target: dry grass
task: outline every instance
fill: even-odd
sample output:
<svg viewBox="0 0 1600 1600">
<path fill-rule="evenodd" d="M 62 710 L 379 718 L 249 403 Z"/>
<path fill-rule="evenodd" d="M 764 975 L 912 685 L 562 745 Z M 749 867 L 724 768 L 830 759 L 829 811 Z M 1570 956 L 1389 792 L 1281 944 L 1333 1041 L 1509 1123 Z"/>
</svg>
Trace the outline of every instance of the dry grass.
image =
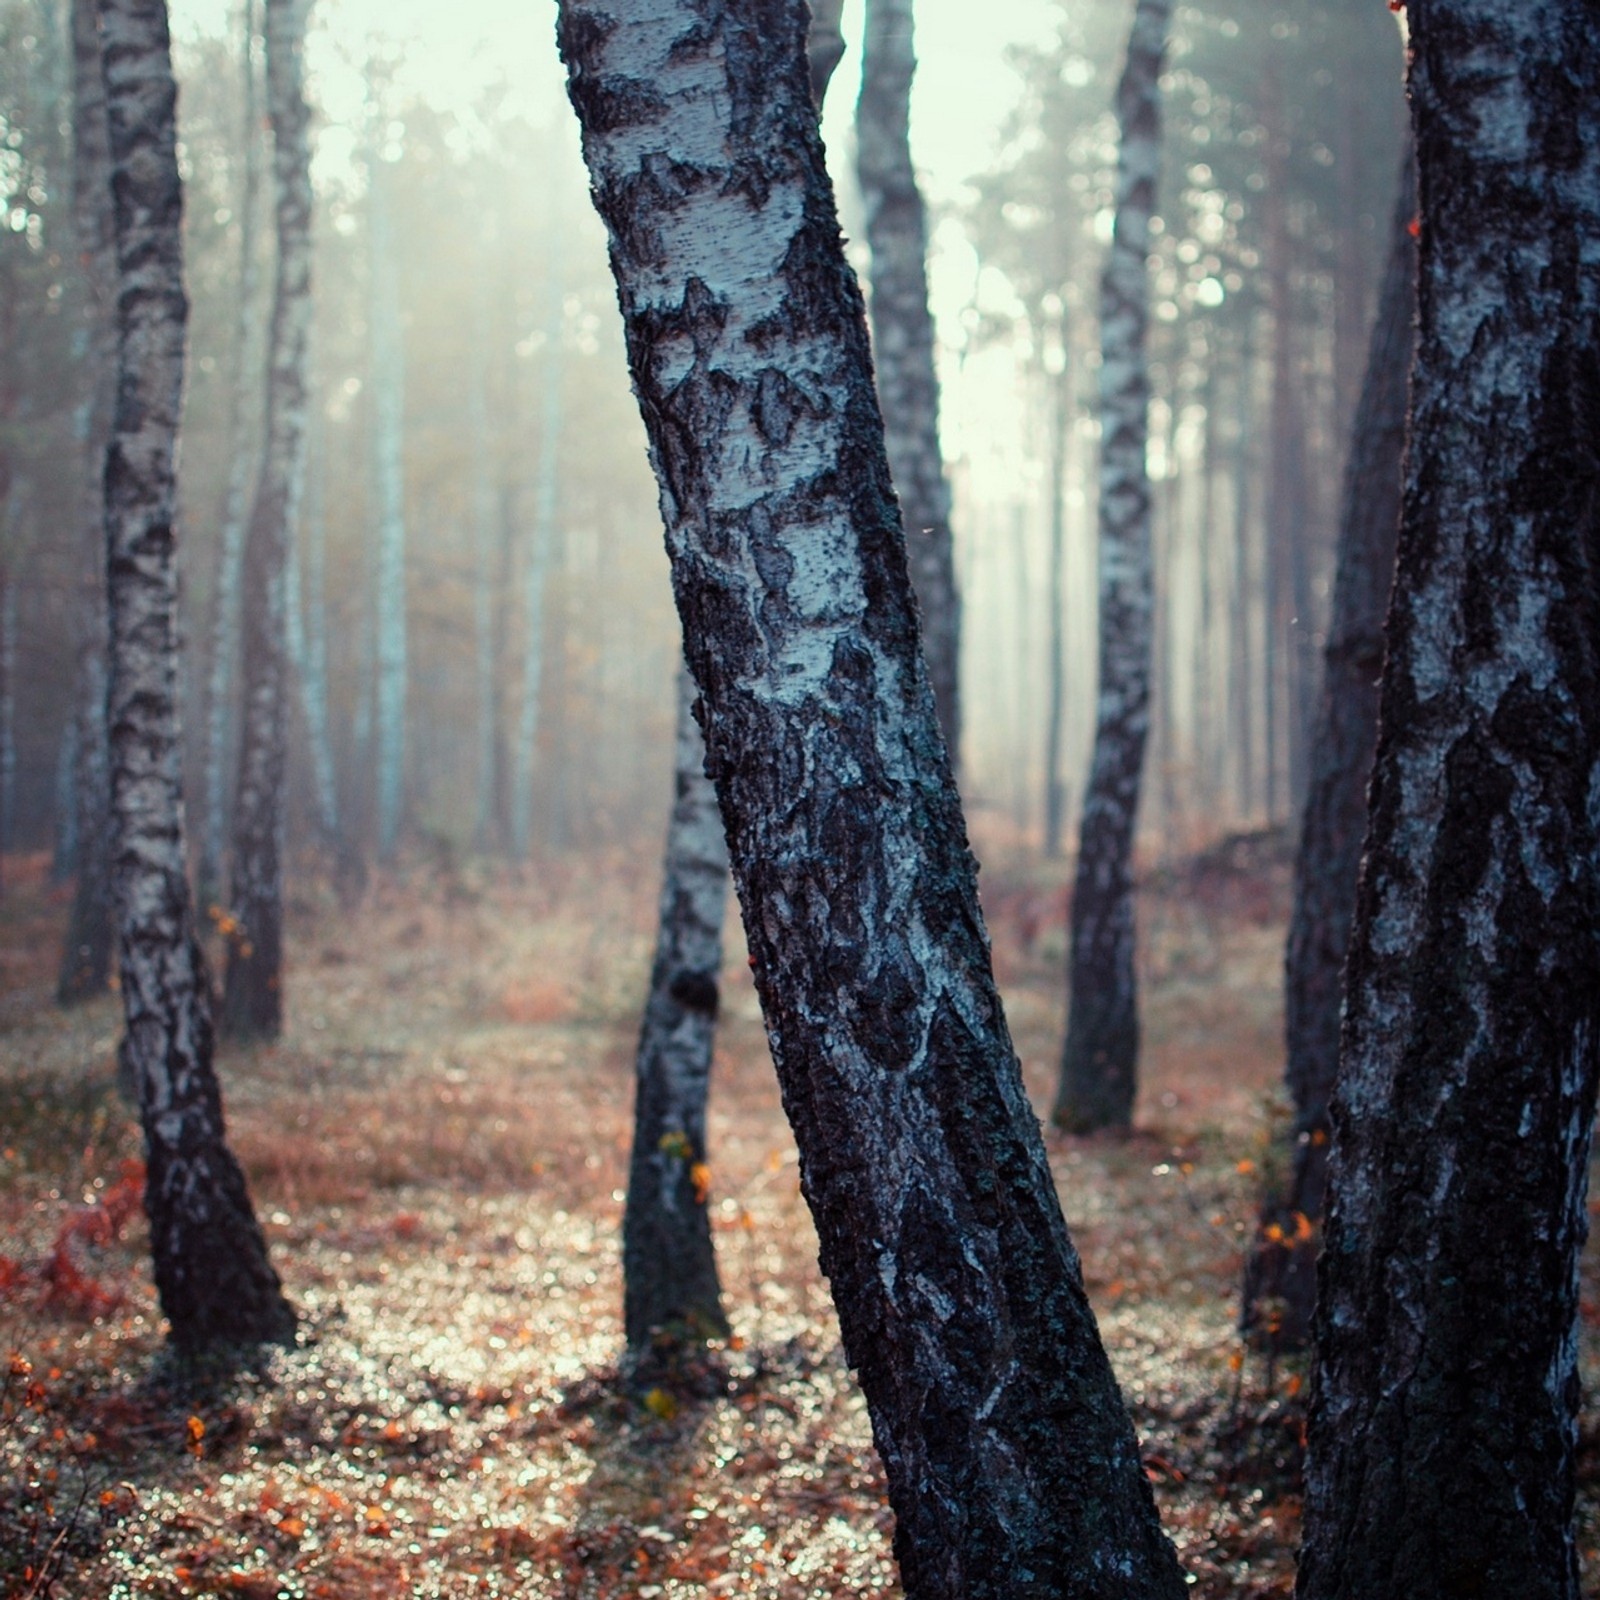
<svg viewBox="0 0 1600 1600">
<path fill-rule="evenodd" d="M 511 881 L 457 866 L 379 884 L 353 919 L 313 885 L 297 891 L 288 1033 L 278 1046 L 222 1056 L 230 1123 L 279 1267 L 305 1320 L 305 1342 L 253 1372 L 184 1374 L 166 1365 L 139 1234 L 72 1247 L 87 1279 L 120 1299 L 110 1308 L 42 1299 L 30 1280 L 0 1298 L 0 1341 L 31 1367 L 0 1394 L 0 1593 L 68 1597 L 666 1596 L 744 1594 L 772 1599 L 895 1594 L 887 1512 L 863 1405 L 843 1362 L 742 949 L 729 950 L 711 1126 L 719 1251 L 736 1340 L 641 1392 L 620 1380 L 618 1235 L 630 1120 L 632 1052 L 652 933 L 653 864 L 619 856 Z M 1146 897 L 1147 1063 L 1137 1136 L 1121 1142 L 1052 1140 L 1051 1158 L 1104 1331 L 1139 1425 L 1166 1523 L 1203 1597 L 1286 1595 L 1292 1568 L 1300 1372 L 1242 1358 L 1232 1331 L 1233 1298 L 1277 1072 L 1277 979 L 1285 883 L 1283 862 L 1261 852 L 1241 867 L 1168 875 Z M 138 1141 L 111 1088 L 116 998 L 64 1015 L 51 1004 L 52 953 L 65 907 L 25 862 L 0 903 L 0 1112 L 5 1124 L 0 1206 L 7 1256 L 39 1262 L 76 1208 L 104 1193 Z M 1030 1089 L 1045 1104 L 1062 1026 L 1060 883 L 1027 862 L 994 859 L 984 874 L 998 967 Z"/>
</svg>

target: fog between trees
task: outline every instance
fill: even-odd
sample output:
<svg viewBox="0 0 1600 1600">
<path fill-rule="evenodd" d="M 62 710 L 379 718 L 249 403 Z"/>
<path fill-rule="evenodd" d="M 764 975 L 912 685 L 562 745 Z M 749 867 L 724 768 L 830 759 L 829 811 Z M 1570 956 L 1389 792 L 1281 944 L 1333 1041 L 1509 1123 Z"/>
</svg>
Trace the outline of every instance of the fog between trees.
<svg viewBox="0 0 1600 1600">
<path fill-rule="evenodd" d="M 675 641 L 643 438 L 622 378 L 615 303 L 568 113 L 545 66 L 478 72 L 469 104 L 442 103 L 416 47 L 409 56 L 330 11 L 313 14 L 309 54 L 316 188 L 311 466 L 297 534 L 302 647 L 323 662 L 336 806 L 366 855 L 380 850 L 387 806 L 403 838 L 454 851 L 653 835 L 671 741 Z M 1141 850 L 1158 853 L 1291 815 L 1327 598 L 1338 478 L 1378 273 L 1400 118 L 1399 51 L 1392 23 L 1353 6 L 1294 12 L 1246 5 L 1176 11 L 1164 84 L 1166 123 L 1152 282 L 1152 438 L 1157 596 L 1153 731 Z M 1094 284 L 1108 224 L 1115 134 L 1109 104 L 1125 41 L 1123 7 L 1103 5 L 1032 17 L 1036 42 L 1012 51 L 1014 105 L 996 105 L 994 149 L 931 175 L 931 261 L 964 644 L 963 794 L 1031 840 L 1045 828 L 1053 614 L 1060 622 L 1059 814 L 1075 824 L 1094 717 Z M 83 364 L 70 233 L 67 46 L 59 7 L 11 0 L 4 12 L 10 227 L 2 242 L 7 337 L 4 570 L 15 624 L 8 817 L 13 845 L 50 845 L 63 804 L 76 599 L 69 542 L 56 536 L 79 492 L 69 467 Z M 204 733 L 216 671 L 213 616 L 238 404 L 249 458 L 259 451 L 262 331 L 240 350 L 242 281 L 264 328 L 272 251 L 268 186 L 258 178 L 254 286 L 240 278 L 239 241 L 247 171 L 238 19 L 178 17 L 176 42 L 191 316 L 181 492 L 187 779 L 196 824 L 207 815 Z M 850 126 L 861 41 L 854 37 L 825 125 L 848 232 L 860 235 Z M 316 843 L 324 810 L 302 701 L 291 724 L 291 840 Z M 379 625 L 381 526 L 403 521 L 404 639 Z M 371 261 L 375 223 L 393 238 L 398 339 L 391 339 Z M 1061 605 L 1051 606 L 1051 484 L 1061 490 Z M 379 690 L 378 661 L 404 651 L 403 706 Z M 386 780 L 377 750 L 398 715 L 402 767 Z M 538 629 L 537 701 L 527 715 L 528 643 Z M 925 96 L 914 108 L 913 139 L 940 116 Z M 554 450 L 542 444 L 553 399 L 562 419 Z M 530 567 L 543 559 L 543 591 L 529 610 Z"/>
</svg>

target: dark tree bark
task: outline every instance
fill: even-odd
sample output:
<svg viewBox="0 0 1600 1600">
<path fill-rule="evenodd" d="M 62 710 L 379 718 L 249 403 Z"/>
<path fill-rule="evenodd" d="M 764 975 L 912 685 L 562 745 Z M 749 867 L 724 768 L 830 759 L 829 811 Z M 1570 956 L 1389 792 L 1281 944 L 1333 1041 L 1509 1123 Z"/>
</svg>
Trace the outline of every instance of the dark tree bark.
<svg viewBox="0 0 1600 1600">
<path fill-rule="evenodd" d="M 1580 1593 L 1573 1533 L 1578 1273 L 1600 1042 L 1600 299 L 1600 34 L 1587 0 L 1410 0 L 1410 84 L 1420 195 L 1418 329 L 1404 498 L 1366 847 L 1350 953 L 1316 1329 L 1319 1353 L 1309 1438 L 1301 1600 L 1457 1600 L 1478 1596 L 1571 1600 Z"/>
<path fill-rule="evenodd" d="M 307 105 L 303 93 L 302 51 L 307 0 L 266 0 L 265 21 L 269 114 L 273 130 L 277 260 L 268 354 L 265 449 L 245 544 L 243 630 L 243 708 L 234 810 L 230 919 L 222 1016 L 223 1032 L 233 1038 L 275 1038 L 282 1026 L 284 782 L 289 683 L 286 619 L 290 544 L 303 485 L 307 407 L 306 361 L 311 312 L 311 192 Z"/>
<path fill-rule="evenodd" d="M 80 609 L 75 718 L 77 723 L 73 801 L 76 808 L 75 886 L 57 982 L 58 1002 L 67 1006 L 106 993 L 111 977 L 114 934 L 109 890 L 106 723 L 106 632 L 102 472 L 115 395 L 117 354 L 114 310 L 116 257 L 97 0 L 73 0 L 71 21 L 73 48 L 73 217 L 83 279 L 84 342 L 88 377 L 84 406 L 84 554 Z"/>
<path fill-rule="evenodd" d="M 181 1348 L 291 1340 L 296 1322 L 269 1261 L 240 1169 L 225 1143 L 220 1093 L 213 1068 L 209 986 L 194 929 L 185 871 L 177 695 L 178 645 L 174 452 L 180 410 L 187 303 L 181 276 L 181 187 L 176 158 L 174 90 L 165 0 L 102 0 L 101 21 L 118 262 L 119 383 L 105 476 L 110 648 L 109 724 L 113 884 L 119 922 L 121 983 L 127 1027 L 123 1053 L 138 1089 L 147 1163 L 146 1196 L 156 1283 L 173 1342 Z"/>
<path fill-rule="evenodd" d="M 608 226 L 632 370 L 659 480 L 673 579 L 769 1037 L 849 1355 L 867 1400 L 897 1519 L 896 1550 L 909 1597 L 1180 1596 L 1185 1584 L 1157 1523 L 1131 1426 L 1100 1343 L 994 987 L 970 854 L 922 657 L 857 286 L 844 260 L 806 71 L 802 0 L 705 8 L 690 0 L 563 0 L 560 35 L 598 207 Z"/>
<path fill-rule="evenodd" d="M 638 1353 L 655 1340 L 669 1346 L 728 1334 L 707 1207 L 709 1174 L 705 1136 L 729 865 L 715 790 L 705 771 L 704 743 L 693 712 L 694 682 L 685 665 L 678 679 L 675 750 L 675 796 L 668 827 L 656 952 L 636 1063 L 635 1123 L 623 1242 L 625 1333 L 629 1349 Z M 813 95 L 819 108 L 844 46 L 839 30 L 840 0 L 824 0 L 813 11 L 806 42 Z"/>
<path fill-rule="evenodd" d="M 1383 627 L 1394 570 L 1414 324 L 1416 247 L 1411 232 L 1417 200 L 1409 147 L 1391 228 L 1392 238 L 1345 474 L 1338 554 L 1308 795 L 1303 815 L 1285 967 L 1286 1086 L 1294 1108 L 1292 1165 L 1286 1185 L 1265 1198 L 1258 1237 L 1247 1260 L 1240 1328 L 1296 1349 L 1309 1338 L 1330 1134 L 1329 1105 L 1337 1070 L 1343 975 L 1353 915 L 1378 714 L 1378 685 L 1383 663 Z"/>
<path fill-rule="evenodd" d="M 635 1123 L 623 1239 L 626 1339 L 631 1350 L 643 1350 L 656 1335 L 701 1340 L 727 1334 L 707 1206 L 706 1110 L 717 1011 L 723 924 L 729 877 L 727 853 L 715 792 L 704 771 L 704 745 L 693 712 L 694 686 L 685 668 L 679 680 L 673 805 L 668 832 L 655 957 L 636 1063 Z"/>
<path fill-rule="evenodd" d="M 1071 913 L 1069 964 L 1069 1014 L 1059 1089 L 1051 1119 L 1073 1133 L 1130 1126 L 1135 1099 L 1139 1042 L 1132 856 L 1149 722 L 1153 595 L 1150 488 L 1146 466 L 1149 390 L 1146 339 L 1149 294 L 1146 265 L 1161 146 L 1160 80 L 1171 0 L 1138 0 L 1116 103 L 1121 131 L 1113 238 L 1101 285 L 1101 483 L 1099 513 L 1099 682 L 1095 740 L 1082 817 Z"/>
<path fill-rule="evenodd" d="M 925 209 L 917 182 L 909 145 L 910 97 L 914 71 L 913 0 L 866 0 L 861 92 L 856 112 L 857 166 L 871 256 L 870 309 L 874 359 L 892 476 L 900 502 L 914 586 L 921 607 L 922 639 L 939 716 L 953 769 L 960 767 L 959 614 L 951 524 L 951 499 L 940 450 L 934 327 L 928 304 Z"/>
</svg>

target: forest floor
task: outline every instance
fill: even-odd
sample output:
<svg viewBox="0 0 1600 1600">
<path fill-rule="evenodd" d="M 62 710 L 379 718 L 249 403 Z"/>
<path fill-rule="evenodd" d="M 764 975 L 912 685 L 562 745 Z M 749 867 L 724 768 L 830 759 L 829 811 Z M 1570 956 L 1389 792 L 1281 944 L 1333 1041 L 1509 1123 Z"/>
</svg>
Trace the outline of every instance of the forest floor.
<svg viewBox="0 0 1600 1600">
<path fill-rule="evenodd" d="M 715 1225 L 733 1340 L 642 1385 L 621 1375 L 619 1236 L 631 1114 L 632 1055 L 653 936 L 654 864 L 643 852 L 538 868 L 521 881 L 439 856 L 379 883 L 351 913 L 312 881 L 295 890 L 284 1040 L 220 1055 L 229 1120 L 278 1268 L 303 1319 L 302 1344 L 247 1371 L 183 1372 L 165 1360 L 138 1208 L 138 1131 L 112 1088 L 119 1011 L 114 995 L 66 1014 L 53 1005 L 54 967 L 66 903 L 36 858 L 7 860 L 0 927 L 0 1363 L 0 1595 L 95 1600 L 140 1596 L 363 1600 L 377 1596 L 812 1597 L 896 1595 L 889 1514 L 863 1403 L 843 1359 L 741 946 L 727 960 L 710 1129 Z M 1234 1330 L 1240 1262 L 1278 1125 L 1279 980 L 1288 873 L 1281 845 L 1255 838 L 1149 875 L 1141 899 L 1146 1049 L 1136 1134 L 1122 1140 L 1048 1138 L 1049 1153 L 1101 1326 L 1140 1432 L 1155 1495 L 1198 1597 L 1286 1596 L 1292 1585 L 1305 1368 L 1243 1349 Z M 1046 1107 L 1064 1018 L 1062 877 L 991 843 L 983 883 L 999 978 L 1031 1093 Z M 1600 1453 L 1586 1425 L 1579 1522 L 1588 1594 L 1600 1595 Z M 1591 1270 L 1584 1301 L 1585 1378 L 1600 1360 Z"/>
</svg>

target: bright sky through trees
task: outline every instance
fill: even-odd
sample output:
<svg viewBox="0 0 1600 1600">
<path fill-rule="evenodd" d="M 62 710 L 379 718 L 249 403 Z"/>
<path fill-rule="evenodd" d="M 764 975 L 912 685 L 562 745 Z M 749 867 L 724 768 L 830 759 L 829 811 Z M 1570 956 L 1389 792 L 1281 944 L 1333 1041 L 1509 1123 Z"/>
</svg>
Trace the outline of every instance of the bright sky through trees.
<svg viewBox="0 0 1600 1600">
<path fill-rule="evenodd" d="M 486 92 L 503 86 L 518 103 L 565 112 L 562 75 L 554 44 L 554 6 L 547 0 L 459 0 L 447 6 L 424 0 L 315 0 L 309 60 L 313 99 L 333 126 L 358 126 L 363 94 L 362 69 L 370 53 L 394 54 L 395 89 L 468 118 Z M 1048 0 L 996 0 L 976 13 L 969 0 L 918 0 L 917 17 L 919 66 L 914 99 L 913 140 L 931 202 L 946 201 L 989 156 L 998 126 L 1014 101 L 1016 80 L 1005 65 L 1006 47 L 1019 42 L 1042 42 L 1052 34 L 1054 9 Z M 861 6 L 847 5 L 844 26 L 850 45 L 825 122 L 836 167 L 853 113 L 860 60 Z M 171 10 L 177 39 L 224 32 L 234 8 L 227 0 L 173 0 Z M 324 165 L 334 152 L 322 151 Z"/>
</svg>

